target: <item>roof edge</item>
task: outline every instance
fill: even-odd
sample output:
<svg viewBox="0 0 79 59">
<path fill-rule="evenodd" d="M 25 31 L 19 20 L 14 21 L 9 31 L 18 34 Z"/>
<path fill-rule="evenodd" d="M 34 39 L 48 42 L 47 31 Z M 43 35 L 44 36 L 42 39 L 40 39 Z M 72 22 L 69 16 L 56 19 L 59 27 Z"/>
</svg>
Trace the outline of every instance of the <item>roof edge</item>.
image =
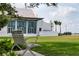
<svg viewBox="0 0 79 59">
<path fill-rule="evenodd" d="M 27 18 L 27 20 L 31 19 L 36 20 L 41 20 L 45 18 L 33 17 L 28 17 L 16 16 L 17 17 L 13 17 L 11 18 L 16 18 L 26 20 Z"/>
</svg>

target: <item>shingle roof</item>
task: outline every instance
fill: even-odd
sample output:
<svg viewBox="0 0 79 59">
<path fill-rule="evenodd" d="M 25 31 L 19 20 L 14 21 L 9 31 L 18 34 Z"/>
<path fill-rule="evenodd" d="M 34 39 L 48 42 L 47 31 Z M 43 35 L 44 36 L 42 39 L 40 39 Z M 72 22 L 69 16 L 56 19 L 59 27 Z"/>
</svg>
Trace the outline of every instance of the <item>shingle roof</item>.
<svg viewBox="0 0 79 59">
<path fill-rule="evenodd" d="M 15 9 L 17 10 L 17 13 L 15 13 L 22 17 L 34 17 L 32 18 L 36 17 L 35 18 L 37 17 L 32 9 L 19 8 Z"/>
</svg>

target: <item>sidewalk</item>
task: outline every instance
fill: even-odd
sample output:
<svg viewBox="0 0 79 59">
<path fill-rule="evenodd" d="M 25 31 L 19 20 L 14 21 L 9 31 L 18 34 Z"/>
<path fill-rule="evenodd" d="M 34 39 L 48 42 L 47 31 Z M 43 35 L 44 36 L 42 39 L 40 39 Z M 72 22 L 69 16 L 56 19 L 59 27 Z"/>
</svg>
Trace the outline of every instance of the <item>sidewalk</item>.
<svg viewBox="0 0 79 59">
<path fill-rule="evenodd" d="M 36 56 L 45 56 L 41 54 L 34 51 L 32 51 L 35 55 Z M 26 56 L 34 56 L 28 51 L 23 55 Z M 16 51 L 17 56 L 19 54 L 21 54 L 25 51 L 23 50 L 19 51 Z"/>
</svg>

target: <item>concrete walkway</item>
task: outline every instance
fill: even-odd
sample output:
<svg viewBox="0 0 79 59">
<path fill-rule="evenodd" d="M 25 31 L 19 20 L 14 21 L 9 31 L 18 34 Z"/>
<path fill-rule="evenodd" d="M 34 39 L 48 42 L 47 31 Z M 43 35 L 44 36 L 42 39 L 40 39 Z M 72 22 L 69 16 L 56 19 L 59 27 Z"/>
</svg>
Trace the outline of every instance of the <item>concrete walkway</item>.
<svg viewBox="0 0 79 59">
<path fill-rule="evenodd" d="M 19 55 L 20 54 L 21 56 L 24 51 L 25 50 L 23 50 L 19 51 L 16 51 L 16 54 Z M 45 56 L 41 54 L 34 51 L 32 51 L 35 55 L 36 56 Z M 23 55 L 26 56 L 34 56 L 28 51 Z"/>
</svg>

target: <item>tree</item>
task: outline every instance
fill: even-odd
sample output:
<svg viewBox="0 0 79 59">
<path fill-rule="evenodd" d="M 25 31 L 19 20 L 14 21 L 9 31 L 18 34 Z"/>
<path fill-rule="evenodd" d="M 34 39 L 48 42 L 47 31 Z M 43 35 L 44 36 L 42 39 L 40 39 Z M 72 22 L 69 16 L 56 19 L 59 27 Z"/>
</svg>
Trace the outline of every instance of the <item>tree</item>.
<svg viewBox="0 0 79 59">
<path fill-rule="evenodd" d="M 2 27 L 3 28 L 8 22 L 11 18 L 15 16 L 15 14 L 17 11 L 12 7 L 10 3 L 0 3 L 0 31 Z"/>
<path fill-rule="evenodd" d="M 25 4 L 25 8 L 29 7 L 30 8 L 39 7 L 39 5 L 44 4 L 48 6 L 49 8 L 49 6 L 53 6 L 57 7 L 57 3 L 29 3 L 29 6 L 26 2 Z"/>
<path fill-rule="evenodd" d="M 54 21 L 55 26 L 55 30 L 57 33 L 57 29 L 58 21 L 57 20 Z"/>
<path fill-rule="evenodd" d="M 52 20 L 50 20 L 50 21 L 50 26 L 51 24 L 50 28 L 51 26 L 51 30 L 52 32 L 53 24 Z"/>
<path fill-rule="evenodd" d="M 59 21 L 58 24 L 60 27 L 60 34 L 61 32 L 61 26 L 62 22 Z"/>
</svg>

